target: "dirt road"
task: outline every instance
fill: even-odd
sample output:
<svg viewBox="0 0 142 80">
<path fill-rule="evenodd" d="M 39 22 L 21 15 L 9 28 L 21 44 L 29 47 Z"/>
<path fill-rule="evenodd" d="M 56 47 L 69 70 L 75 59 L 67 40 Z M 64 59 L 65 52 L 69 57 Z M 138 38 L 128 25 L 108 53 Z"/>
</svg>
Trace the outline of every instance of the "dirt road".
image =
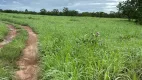
<svg viewBox="0 0 142 80">
<path fill-rule="evenodd" d="M 25 48 L 22 52 L 23 53 L 21 57 L 17 63 L 18 67 L 19 65 L 19 69 L 20 70 L 16 71 L 16 80 L 37 80 L 38 69 L 39 69 L 37 65 L 37 60 L 38 62 L 37 57 L 37 51 L 38 53 L 37 44 L 37 35 L 33 32 L 31 28 L 27 26 L 23 26 L 23 27 L 28 33 L 28 39 L 26 43 L 26 47 Z"/>
<path fill-rule="evenodd" d="M 11 25 L 7 25 L 9 29 L 9 33 L 8 34 L 3 41 L 4 42 L 0 42 L 0 48 L 1 48 L 5 45 L 9 43 L 15 38 L 17 33 L 15 28 L 13 28 L 15 27 Z"/>
</svg>

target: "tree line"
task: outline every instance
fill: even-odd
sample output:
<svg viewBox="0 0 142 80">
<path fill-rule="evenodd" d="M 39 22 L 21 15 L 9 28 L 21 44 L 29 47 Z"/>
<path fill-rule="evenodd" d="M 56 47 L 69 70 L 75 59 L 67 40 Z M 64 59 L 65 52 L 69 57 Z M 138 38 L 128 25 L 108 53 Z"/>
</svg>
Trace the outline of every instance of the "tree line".
<svg viewBox="0 0 142 80">
<path fill-rule="evenodd" d="M 138 23 L 142 24 L 142 0 L 128 0 L 126 1 L 121 2 L 117 5 L 118 11 L 118 12 L 111 11 L 110 13 L 100 12 L 85 12 L 79 13 L 78 11 L 74 10 L 70 10 L 66 7 L 64 7 L 62 11 L 60 11 L 57 9 L 53 9 L 52 11 L 48 11 L 45 9 L 41 9 L 40 12 L 30 11 L 26 9 L 25 11 L 11 10 L 4 10 L 0 9 L 0 12 L 11 13 L 17 13 L 28 14 L 43 15 L 59 16 L 82 16 L 97 17 L 112 18 L 128 18 L 129 21 L 134 21 Z"/>
<path fill-rule="evenodd" d="M 46 11 L 46 9 L 41 9 L 39 14 L 43 15 L 47 15 L 60 16 L 83 16 L 96 17 L 100 17 L 113 18 L 118 18 L 122 17 L 120 13 L 112 11 L 110 13 L 100 12 L 85 12 L 79 13 L 78 11 L 74 10 L 69 10 L 68 8 L 64 7 L 62 11 L 57 10 L 59 9 L 54 9 L 51 11 Z"/>
<path fill-rule="evenodd" d="M 85 12 L 79 13 L 78 11 L 74 10 L 70 10 L 66 7 L 64 7 L 62 11 L 60 11 L 57 9 L 53 9 L 52 11 L 48 11 L 45 9 L 41 9 L 40 12 L 30 11 L 27 9 L 25 9 L 25 11 L 11 10 L 4 10 L 0 9 L 0 12 L 11 13 L 17 13 L 28 14 L 43 15 L 59 16 L 83 16 L 94 17 L 98 17 L 113 18 L 121 18 L 124 16 L 120 14 L 120 13 L 112 11 L 110 13 L 100 12 Z"/>
</svg>

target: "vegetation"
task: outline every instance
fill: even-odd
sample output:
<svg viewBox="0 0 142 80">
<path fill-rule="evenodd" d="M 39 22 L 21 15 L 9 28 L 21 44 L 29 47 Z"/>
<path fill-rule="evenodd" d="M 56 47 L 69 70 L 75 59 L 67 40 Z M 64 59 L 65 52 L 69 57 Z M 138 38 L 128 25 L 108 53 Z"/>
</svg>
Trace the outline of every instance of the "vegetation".
<svg viewBox="0 0 142 80">
<path fill-rule="evenodd" d="M 142 23 L 142 1 L 140 0 L 128 0 L 126 1 L 120 2 L 118 6 L 117 7 L 119 8 L 119 12 L 123 14 L 124 15 L 126 15 L 130 22 L 131 19 L 135 19 L 137 23 L 138 21 L 141 25 Z"/>
<path fill-rule="evenodd" d="M 52 11 L 48 11 L 45 9 L 41 9 L 40 12 L 30 11 L 29 12 L 26 8 L 25 11 L 9 10 L 4 10 L 0 9 L 0 12 L 11 13 L 17 13 L 30 14 L 34 14 L 38 15 L 36 14 L 44 15 L 59 16 L 81 16 L 96 17 L 111 18 L 128 18 L 129 21 L 134 20 L 139 23 L 142 24 L 142 4 L 141 0 L 125 0 L 127 1 L 120 2 L 117 7 L 118 8 L 118 12 L 110 11 L 110 13 L 100 12 L 85 12 L 79 13 L 78 11 L 74 10 L 70 10 L 66 7 L 64 7 L 62 11 L 60 11 L 57 9 L 53 9 Z"/>
<path fill-rule="evenodd" d="M 21 54 L 21 52 L 25 46 L 25 42 L 27 38 L 27 33 L 19 26 L 15 24 L 11 24 L 13 25 L 18 29 L 18 33 L 16 37 L 12 42 L 7 45 L 5 45 L 3 49 L 2 47 L 0 50 L 0 80 L 12 80 L 14 72 L 13 74 L 13 72 L 17 69 L 16 64 L 16 62 L 19 58 Z M 9 22 L 8 24 L 10 24 Z"/>
<path fill-rule="evenodd" d="M 27 25 L 31 26 L 38 35 L 39 41 L 39 51 L 40 59 L 41 75 L 40 79 L 43 80 L 99 80 L 113 80 L 117 79 L 126 80 L 139 80 L 142 78 L 141 74 L 142 74 L 141 68 L 142 68 L 141 62 L 142 64 L 142 56 L 141 52 L 142 50 L 141 46 L 142 40 L 141 42 L 142 36 L 141 37 L 142 32 L 141 25 L 137 25 L 126 20 L 127 19 L 107 18 L 103 18 L 81 17 L 74 17 L 46 16 L 38 15 L 8 14 L 1 13 L 0 21 L 1 20 L 3 20 L 22 25 Z"/>
<path fill-rule="evenodd" d="M 9 80 L 13 79 L 13 72 L 17 70 L 16 62 L 20 56 L 23 49 L 24 49 L 27 38 L 27 34 L 25 30 L 18 25 L 28 25 L 37 33 L 39 42 L 38 43 L 38 52 L 40 59 L 39 65 L 41 70 L 40 80 L 141 80 L 142 78 L 142 46 L 142 27 L 140 24 L 142 24 L 142 4 L 141 0 L 128 0 L 119 3 L 117 7 L 120 10 L 117 12 L 110 11 L 110 13 L 100 12 L 84 12 L 80 13 L 74 10 L 70 10 L 67 8 L 65 6 L 61 12 L 57 9 L 53 9 L 52 11 L 48 11 L 45 9 L 41 9 L 40 12 L 30 11 L 26 9 L 25 11 L 9 10 L 4 10 L 0 9 L 0 21 L 1 19 L 0 26 L 0 41 L 4 40 L 4 36 L 8 33 L 8 28 L 7 30 L 6 24 L 10 24 L 14 25 L 17 29 L 18 33 L 16 37 L 12 42 L 0 49 L 0 80 Z M 140 23 L 138 25 L 129 21 L 134 21 Z M 23 13 L 21 14 L 12 14 L 14 13 Z M 51 16 L 44 16 L 46 15 L 53 15 Z M 34 13 L 36 15 L 30 15 Z M 126 18 L 128 18 L 128 22 Z M 76 17 L 81 16 L 83 17 Z M 101 17 L 103 18 L 96 18 Z"/>
<path fill-rule="evenodd" d="M 70 10 L 66 7 L 64 7 L 62 11 L 60 11 L 57 9 L 53 9 L 52 11 L 48 11 L 45 9 L 41 9 L 40 12 L 30 11 L 29 12 L 26 8 L 25 11 L 10 10 L 2 10 L 1 8 L 0 12 L 11 13 L 17 13 L 30 14 L 39 15 L 37 14 L 44 15 L 59 16 L 83 16 L 94 17 L 98 17 L 113 18 L 120 18 L 125 17 L 120 13 L 112 11 L 110 13 L 100 12 L 85 12 L 79 13 L 78 11 L 74 10 Z"/>
<path fill-rule="evenodd" d="M 79 13 L 78 11 L 74 10 L 70 10 L 66 7 L 64 7 L 62 11 L 60 11 L 57 9 L 53 9 L 52 11 L 48 11 L 45 9 L 41 9 L 40 12 L 30 11 L 29 12 L 26 8 L 25 11 L 9 10 L 4 10 L 0 9 L 0 12 L 12 13 L 16 13 L 31 14 L 36 14 L 45 15 L 60 16 L 81 16 L 96 17 L 111 18 L 128 18 L 129 21 L 134 20 L 139 23 L 142 24 L 142 1 L 140 0 L 127 0 L 122 2 L 121 2 L 117 5 L 118 11 L 119 12 L 110 11 L 110 13 L 100 12 L 85 12 Z"/>
<path fill-rule="evenodd" d="M 5 24 L 1 23 L 0 24 L 0 42 L 3 41 L 3 40 L 5 36 L 8 32 L 8 30 Z"/>
</svg>

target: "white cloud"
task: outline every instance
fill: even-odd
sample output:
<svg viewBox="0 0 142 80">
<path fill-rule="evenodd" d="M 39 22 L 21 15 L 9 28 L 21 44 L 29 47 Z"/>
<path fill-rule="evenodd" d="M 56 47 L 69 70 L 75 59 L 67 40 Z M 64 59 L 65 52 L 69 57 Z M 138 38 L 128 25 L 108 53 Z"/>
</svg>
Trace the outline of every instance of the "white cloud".
<svg viewBox="0 0 142 80">
<path fill-rule="evenodd" d="M 108 1 L 114 1 L 118 2 L 127 1 L 125 0 L 105 0 Z"/>
<path fill-rule="evenodd" d="M 115 6 L 119 4 L 117 3 L 113 3 L 115 2 L 111 3 L 105 3 L 108 7 L 108 5 L 111 6 Z"/>
<path fill-rule="evenodd" d="M 90 5 L 101 5 L 103 3 L 90 3 Z"/>
<path fill-rule="evenodd" d="M 14 1 L 11 3 L 21 5 L 21 3 L 17 1 Z"/>
<path fill-rule="evenodd" d="M 0 3 L 1 8 L 6 9 L 17 9 L 24 10 L 26 9 L 38 11 L 43 8 L 47 9 L 48 10 L 57 9 L 62 10 L 64 6 L 65 7 L 69 7 L 67 8 L 77 10 L 80 12 L 88 11 L 91 12 L 95 11 L 95 12 L 99 11 L 103 11 L 107 12 L 112 11 L 116 11 L 117 9 L 116 7 L 119 2 L 122 1 L 126 1 L 124 0 L 3 0 L 1 1 L 6 3 L 4 4 L 5 3 Z"/>
</svg>

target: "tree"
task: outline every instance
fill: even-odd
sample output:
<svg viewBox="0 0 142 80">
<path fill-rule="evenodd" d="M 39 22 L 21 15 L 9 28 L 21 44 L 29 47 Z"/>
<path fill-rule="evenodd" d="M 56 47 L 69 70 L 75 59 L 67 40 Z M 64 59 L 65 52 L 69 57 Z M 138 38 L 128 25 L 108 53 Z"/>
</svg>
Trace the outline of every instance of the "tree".
<svg viewBox="0 0 142 80">
<path fill-rule="evenodd" d="M 116 13 L 114 11 L 110 11 L 110 16 L 111 18 L 115 18 L 116 17 Z"/>
<path fill-rule="evenodd" d="M 0 13 L 1 12 L 4 10 L 0 9 Z"/>
<path fill-rule="evenodd" d="M 138 17 L 137 15 L 137 20 L 141 25 L 142 23 L 142 0 L 138 0 L 137 4 L 138 8 L 137 11 Z"/>
<path fill-rule="evenodd" d="M 137 23 L 138 21 L 141 25 L 142 23 L 142 0 L 128 0 L 126 1 L 120 2 L 117 7 L 119 10 L 119 12 L 123 14 L 124 15 L 126 15 L 130 22 L 131 19 L 135 19 Z"/>
<path fill-rule="evenodd" d="M 41 9 L 40 12 L 41 15 L 46 15 L 47 12 L 46 9 Z"/>
<path fill-rule="evenodd" d="M 57 9 L 53 9 L 52 14 L 53 15 L 58 15 L 59 14 L 59 10 Z"/>
<path fill-rule="evenodd" d="M 63 12 L 64 16 L 68 16 L 68 13 L 69 11 L 67 7 L 64 7 Z"/>
<path fill-rule="evenodd" d="M 25 13 L 28 14 L 28 9 L 25 9 Z"/>
<path fill-rule="evenodd" d="M 82 11 L 81 16 L 91 16 L 89 12 L 83 12 Z"/>
<path fill-rule="evenodd" d="M 78 15 L 78 11 L 73 10 L 69 10 L 68 12 L 68 16 L 77 16 Z"/>
<path fill-rule="evenodd" d="M 118 7 L 120 12 L 122 12 L 122 14 L 126 15 L 129 20 L 129 21 L 135 17 L 132 15 L 135 15 L 136 9 L 136 5 L 134 4 L 135 3 L 129 0 L 126 1 L 125 1 L 121 3 L 119 3 Z"/>
</svg>

